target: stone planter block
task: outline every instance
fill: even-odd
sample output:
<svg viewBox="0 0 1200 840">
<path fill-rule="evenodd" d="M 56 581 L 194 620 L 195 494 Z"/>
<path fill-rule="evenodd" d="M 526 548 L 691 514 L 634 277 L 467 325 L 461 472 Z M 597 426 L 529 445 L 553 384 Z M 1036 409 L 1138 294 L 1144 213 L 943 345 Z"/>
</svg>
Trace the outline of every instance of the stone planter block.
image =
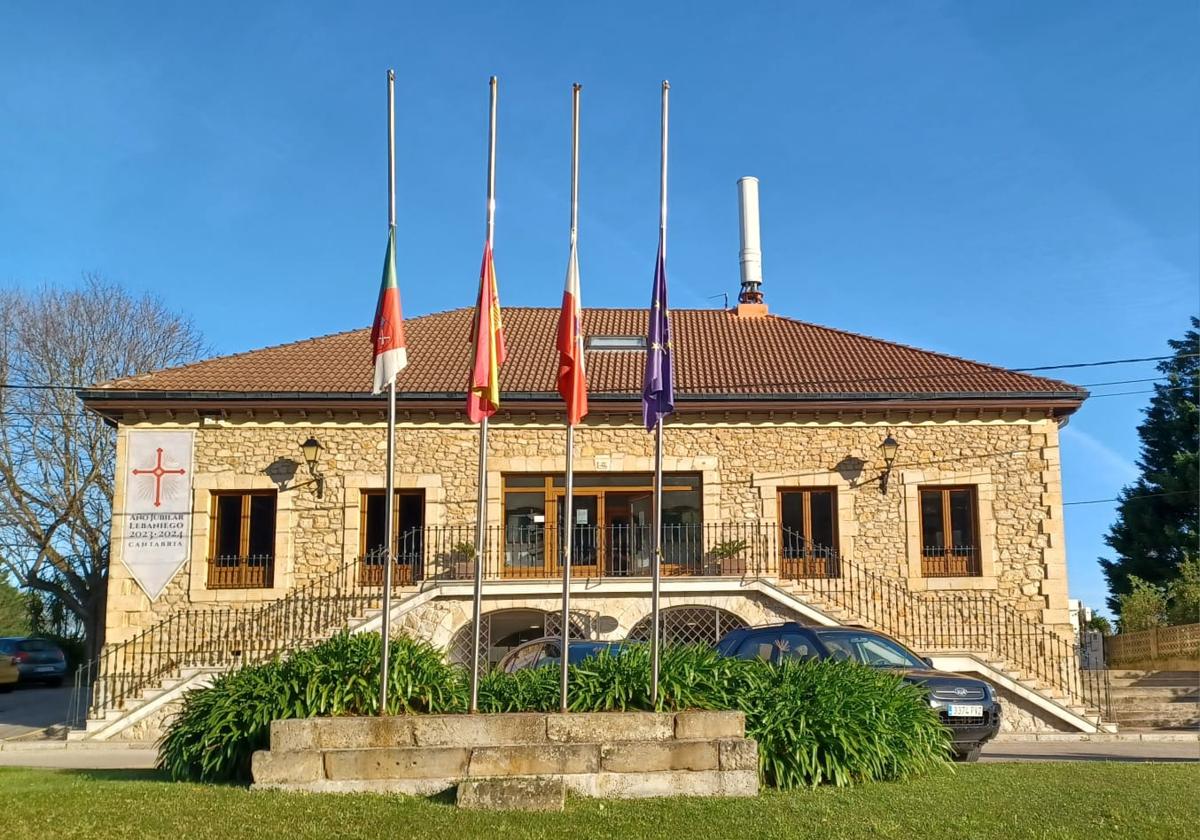
<svg viewBox="0 0 1200 840">
<path fill-rule="evenodd" d="M 517 744 L 504 746 L 478 747 L 472 751 L 468 772 L 471 777 L 528 776 L 560 774 L 596 773 L 600 768 L 600 747 L 596 744 L 543 744 L 529 745 Z"/>
<path fill-rule="evenodd" d="M 674 715 L 646 712 L 614 712 L 610 713 L 585 713 L 553 714 L 546 716 L 546 730 L 549 741 L 564 742 L 598 743 L 622 741 L 657 741 L 668 740 L 674 737 Z"/>
<path fill-rule="evenodd" d="M 675 728 L 674 737 L 679 740 L 734 738 L 744 738 L 745 723 L 744 714 L 740 712 L 718 712 L 697 710 L 680 712 L 675 715 Z"/>
<path fill-rule="evenodd" d="M 331 780 L 416 779 L 450 777 L 462 777 L 466 775 L 470 757 L 470 749 L 463 747 L 407 747 L 409 748 L 335 750 L 325 752 L 325 777 Z"/>
<path fill-rule="evenodd" d="M 506 744 L 536 744 L 546 742 L 546 715 L 537 713 L 513 713 L 498 715 L 441 715 L 425 716 L 415 715 L 410 718 L 415 746 L 486 746 Z"/>
<path fill-rule="evenodd" d="M 324 770 L 321 754 L 317 752 L 302 752 L 276 753 L 265 751 L 257 751 L 252 755 L 251 770 L 256 784 L 267 786 L 280 785 L 306 784 L 316 782 L 324 778 Z"/>
<path fill-rule="evenodd" d="M 625 742 L 606 744 L 601 747 L 601 770 L 619 773 L 633 773 L 657 771 L 695 771 L 720 769 L 717 743 L 710 741 L 649 741 L 645 742 Z"/>
<path fill-rule="evenodd" d="M 563 811 L 565 806 L 566 786 L 561 778 L 496 778 L 492 779 L 474 779 L 462 782 L 457 788 L 457 804 L 460 808 L 476 810 L 514 810 L 544 812 Z"/>
</svg>

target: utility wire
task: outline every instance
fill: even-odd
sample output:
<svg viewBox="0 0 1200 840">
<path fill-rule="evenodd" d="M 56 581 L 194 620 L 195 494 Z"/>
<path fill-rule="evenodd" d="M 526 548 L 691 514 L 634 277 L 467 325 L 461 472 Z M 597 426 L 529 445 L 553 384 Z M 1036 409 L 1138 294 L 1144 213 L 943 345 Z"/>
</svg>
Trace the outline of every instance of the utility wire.
<svg viewBox="0 0 1200 840">
<path fill-rule="evenodd" d="M 957 360 L 967 364 L 978 365 L 980 369 L 965 371 L 919 374 L 900 374 L 853 378 L 831 378 L 784 383 L 754 381 L 738 383 L 738 387 L 799 386 L 841 385 L 896 381 L 910 381 L 978 376 L 983 373 L 1016 373 L 1074 369 L 1200 357 L 1199 354 L 1175 354 L 1163 356 L 1117 359 L 1028 367 L 1006 368 L 963 360 Z M 0 388 L 14 390 L 60 390 L 73 391 L 86 389 L 91 386 L 79 385 L 50 385 L 0 383 Z M 591 393 L 625 393 L 622 391 L 604 391 L 594 388 Z M 125 389 L 113 389 L 113 393 L 118 395 Z"/>
<path fill-rule="evenodd" d="M 1099 499 L 1079 501 L 1064 502 L 1063 506 L 1099 504 L 1144 498 L 1174 496 L 1191 494 L 1193 491 L 1165 491 L 1163 492 L 1132 494 L 1123 498 L 1119 497 L 1106 499 Z"/>
</svg>

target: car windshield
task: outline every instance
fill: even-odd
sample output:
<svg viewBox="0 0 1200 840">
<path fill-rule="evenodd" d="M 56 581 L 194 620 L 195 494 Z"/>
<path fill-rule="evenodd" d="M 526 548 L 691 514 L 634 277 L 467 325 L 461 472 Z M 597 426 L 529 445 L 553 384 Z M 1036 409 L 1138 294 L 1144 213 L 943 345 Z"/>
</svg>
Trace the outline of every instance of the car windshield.
<svg viewBox="0 0 1200 840">
<path fill-rule="evenodd" d="M 611 643 L 578 642 L 574 640 L 568 648 L 569 662 L 573 664 L 590 657 L 599 655 L 606 651 L 615 655 L 620 649 L 620 645 Z"/>
<path fill-rule="evenodd" d="M 852 660 L 875 667 L 894 668 L 928 668 L 927 664 L 898 643 L 886 637 L 863 631 L 827 631 L 820 634 L 821 642 L 829 649 L 831 659 Z"/>
<path fill-rule="evenodd" d="M 26 652 L 39 652 L 54 651 L 58 648 L 52 643 L 44 640 L 36 639 L 29 639 L 20 641 L 17 646 L 19 650 Z"/>
<path fill-rule="evenodd" d="M 738 647 L 737 656 L 743 659 L 759 659 L 770 662 L 777 662 L 786 659 L 798 659 L 805 660 L 815 658 L 816 653 L 806 635 L 792 631 L 781 630 L 774 633 L 754 633 Z"/>
</svg>

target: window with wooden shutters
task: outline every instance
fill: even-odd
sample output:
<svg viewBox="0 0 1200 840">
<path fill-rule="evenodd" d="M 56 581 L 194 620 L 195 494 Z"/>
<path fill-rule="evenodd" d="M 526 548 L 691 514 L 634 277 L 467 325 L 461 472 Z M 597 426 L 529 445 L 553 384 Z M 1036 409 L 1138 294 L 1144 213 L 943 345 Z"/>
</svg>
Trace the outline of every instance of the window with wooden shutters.
<svg viewBox="0 0 1200 840">
<path fill-rule="evenodd" d="M 782 572 L 785 578 L 835 577 L 839 575 L 837 557 L 837 514 L 836 491 L 832 488 L 798 488 L 781 490 L 779 498 Z"/>
<path fill-rule="evenodd" d="M 974 486 L 960 487 L 926 487 L 920 489 L 920 505 L 922 557 L 922 574 L 926 577 L 964 577 L 981 575 L 980 548 L 978 531 L 977 492 Z"/>
<path fill-rule="evenodd" d="M 208 588 L 269 588 L 273 585 L 276 506 L 276 491 L 241 491 L 213 493 L 210 552 L 208 566 Z"/>
</svg>

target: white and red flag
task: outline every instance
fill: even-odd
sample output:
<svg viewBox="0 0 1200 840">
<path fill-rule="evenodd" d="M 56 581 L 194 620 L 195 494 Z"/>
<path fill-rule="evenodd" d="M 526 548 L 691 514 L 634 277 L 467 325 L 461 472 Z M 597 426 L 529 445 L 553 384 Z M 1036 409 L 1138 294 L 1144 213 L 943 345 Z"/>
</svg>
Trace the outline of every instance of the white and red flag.
<svg viewBox="0 0 1200 840">
<path fill-rule="evenodd" d="M 584 355 L 584 345 L 581 319 L 580 280 L 576 244 L 572 240 L 557 333 L 557 347 L 559 354 L 559 365 L 557 377 L 557 389 L 567 405 L 567 421 L 569 425 L 577 425 L 588 412 L 588 402 Z"/>
<path fill-rule="evenodd" d="M 374 356 L 373 393 L 378 394 L 390 385 L 394 385 L 397 374 L 407 366 L 407 357 L 405 336 L 397 278 L 395 255 L 395 227 L 389 229 L 389 237 L 376 313 L 372 329 L 371 340 Z"/>
</svg>

